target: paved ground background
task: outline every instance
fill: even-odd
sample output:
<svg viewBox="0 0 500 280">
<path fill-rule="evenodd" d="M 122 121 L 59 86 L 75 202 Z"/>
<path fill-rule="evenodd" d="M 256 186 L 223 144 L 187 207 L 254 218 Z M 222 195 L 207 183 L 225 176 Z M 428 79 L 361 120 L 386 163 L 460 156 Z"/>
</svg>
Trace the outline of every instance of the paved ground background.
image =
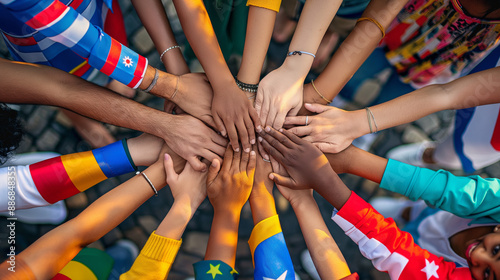
<svg viewBox="0 0 500 280">
<path fill-rule="evenodd" d="M 55 151 L 61 154 L 66 154 L 89 150 L 90 146 L 79 137 L 68 120 L 56 108 L 45 106 L 21 105 L 20 111 L 27 133 L 17 153 L 40 151 Z M 141 248 L 150 234 L 164 217 L 173 201 L 168 189 L 161 191 L 159 196 L 150 199 L 121 224 L 91 246 L 99 248 L 106 248 L 122 238 L 130 239 Z M 168 279 L 184 279 L 188 276 L 193 276 L 192 263 L 201 260 L 204 254 L 211 224 L 213 210 L 209 202 L 205 200 L 188 226 L 183 238 L 183 244 Z M 412 124 L 405 125 L 378 133 L 371 150 L 382 157 L 389 149 L 402 143 L 407 143 L 430 139 L 440 139 L 444 134 L 444 129 L 451 122 L 452 112 L 441 112 L 422 119 Z M 345 255 L 352 270 L 359 273 L 361 279 L 388 279 L 387 275 L 374 270 L 371 264 L 362 257 L 354 243 L 347 239 L 334 223 L 329 220 L 332 208 L 321 196 L 316 198 L 329 228 Z M 297 272 L 302 279 L 310 279 L 301 266 L 300 254 L 306 247 L 296 218 L 287 201 L 276 191 L 277 205 L 285 237 Z M 158 55 L 151 41 L 129 1 L 121 1 L 131 47 L 147 57 L 153 66 L 161 67 Z M 240 279 L 253 279 L 253 271 L 251 258 L 247 243 L 253 224 L 248 204 L 243 211 L 240 227 L 240 238 L 238 246 L 236 268 L 240 273 Z M 92 202 L 114 187 L 132 176 L 132 174 L 106 180 L 90 189 L 65 201 L 69 212 L 69 219 L 73 218 Z M 40 236 L 52 229 L 53 225 L 36 225 L 19 223 L 16 230 L 17 248 L 22 249 L 35 241 Z M 344 182 L 366 199 L 379 195 L 386 194 L 374 183 L 351 175 L 342 175 Z M 185 41 L 178 21 L 170 1 L 164 1 L 173 28 L 180 42 Z M 6 222 L 5 218 L 0 218 L 0 260 L 5 259 L 7 247 Z M 152 107 L 161 108 L 162 100 L 155 98 L 147 98 L 147 94 L 139 93 L 136 100 Z M 139 135 L 136 132 L 121 128 L 108 126 L 117 139 Z M 476 173 L 489 177 L 500 177 L 500 165 L 496 164 Z M 273 44 L 270 49 L 269 59 L 278 61 L 284 52 L 282 45 Z M 10 58 L 4 42 L 0 40 L 0 56 Z M 363 104 L 348 104 L 349 109 Z"/>
</svg>

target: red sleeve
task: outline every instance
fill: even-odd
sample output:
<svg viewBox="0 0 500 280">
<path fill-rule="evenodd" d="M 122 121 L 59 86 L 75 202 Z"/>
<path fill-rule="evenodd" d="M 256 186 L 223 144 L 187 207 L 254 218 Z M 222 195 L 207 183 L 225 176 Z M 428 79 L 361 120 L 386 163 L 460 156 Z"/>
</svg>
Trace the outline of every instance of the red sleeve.
<svg viewBox="0 0 500 280">
<path fill-rule="evenodd" d="M 468 268 L 457 268 L 453 262 L 447 262 L 442 257 L 438 257 L 423 249 L 414 243 L 412 236 L 408 233 L 400 230 L 391 218 L 386 219 L 380 214 L 368 203 L 358 196 L 353 192 L 346 203 L 332 218 L 359 247 L 362 254 L 367 258 L 371 260 L 375 268 L 380 271 L 388 272 L 392 280 L 401 279 L 429 280 L 438 279 L 442 280 L 445 279 L 462 280 L 473 279 Z"/>
<path fill-rule="evenodd" d="M 359 277 L 357 273 L 354 273 L 350 275 L 341 279 L 342 280 L 359 280 Z"/>
</svg>

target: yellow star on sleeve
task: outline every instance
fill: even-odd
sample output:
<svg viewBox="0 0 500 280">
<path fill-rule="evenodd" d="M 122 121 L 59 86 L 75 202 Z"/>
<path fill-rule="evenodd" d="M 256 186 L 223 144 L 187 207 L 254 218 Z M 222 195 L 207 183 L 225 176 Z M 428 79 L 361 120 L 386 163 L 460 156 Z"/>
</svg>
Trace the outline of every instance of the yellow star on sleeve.
<svg viewBox="0 0 500 280">
<path fill-rule="evenodd" d="M 217 274 L 223 275 L 223 273 L 221 273 L 219 269 L 220 265 L 219 263 L 217 266 L 213 266 L 212 264 L 208 264 L 210 265 L 210 270 L 205 274 L 212 274 L 213 279 L 215 279 L 215 278 Z"/>
<path fill-rule="evenodd" d="M 231 275 L 236 274 L 238 274 L 238 272 L 233 268 L 231 272 L 230 273 Z"/>
</svg>

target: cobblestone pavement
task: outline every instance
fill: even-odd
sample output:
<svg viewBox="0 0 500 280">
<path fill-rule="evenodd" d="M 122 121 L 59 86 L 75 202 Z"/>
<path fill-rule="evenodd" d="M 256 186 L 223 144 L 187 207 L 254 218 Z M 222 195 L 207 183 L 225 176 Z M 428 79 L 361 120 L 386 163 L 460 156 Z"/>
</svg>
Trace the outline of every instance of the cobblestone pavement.
<svg viewBox="0 0 500 280">
<path fill-rule="evenodd" d="M 79 137 L 70 123 L 56 108 L 44 106 L 22 105 L 20 111 L 27 133 L 17 153 L 37 151 L 55 151 L 61 154 L 65 154 L 89 150 L 90 146 Z M 163 218 L 174 201 L 168 190 L 163 190 L 159 196 L 150 199 L 122 223 L 91 246 L 98 248 L 105 248 L 122 238 L 130 239 L 141 249 L 149 235 Z M 183 244 L 168 279 L 183 279 L 193 275 L 192 263 L 201 260 L 205 251 L 210 229 L 213 211 L 209 202 L 205 200 L 188 226 L 183 238 Z M 440 112 L 410 124 L 379 132 L 371 150 L 382 157 L 391 148 L 399 144 L 431 139 L 438 139 L 443 136 L 444 129 L 451 120 L 452 112 Z M 342 231 L 329 220 L 332 208 L 325 200 L 317 195 L 317 200 L 327 224 L 349 263 L 351 270 L 359 273 L 361 279 L 388 279 L 387 275 L 374 270 L 371 264 L 361 256 L 355 244 L 346 238 Z M 285 237 L 296 271 L 302 279 L 310 279 L 301 266 L 300 254 L 306 247 L 296 218 L 287 201 L 276 190 L 275 194 L 278 209 Z M 147 33 L 138 18 L 129 1 L 121 1 L 125 17 L 126 27 L 131 47 L 147 57 L 153 66 L 161 67 L 158 55 Z M 243 210 L 240 226 L 240 238 L 238 243 L 236 269 L 240 272 L 240 279 L 253 279 L 252 259 L 247 243 L 253 224 L 249 207 L 247 204 Z M 109 179 L 86 191 L 66 200 L 66 204 L 69 211 L 68 219 L 73 218 L 92 202 L 111 189 L 132 176 L 132 174 Z M 32 243 L 40 236 L 55 227 L 51 225 L 37 225 L 18 223 L 16 230 L 17 248 L 22 249 Z M 344 182 L 366 199 L 386 193 L 374 183 L 355 176 L 342 175 Z M 171 2 L 164 1 L 170 19 L 180 42 L 185 41 Z M 151 107 L 161 108 L 162 100 L 149 97 L 140 91 L 135 99 Z M 7 254 L 6 233 L 6 220 L 2 218 L 0 224 L 0 249 L 3 257 Z M 107 126 L 117 139 L 138 135 L 137 132 L 112 126 Z M 498 164 L 477 173 L 489 177 L 499 177 L 500 169 Z M 270 49 L 270 57 L 279 60 L 281 46 L 273 45 Z M 0 56 L 9 57 L 5 44 L 0 40 Z M 353 108 L 354 104 L 348 104 L 347 108 Z M 357 100 L 363 100 L 362 95 Z"/>
</svg>

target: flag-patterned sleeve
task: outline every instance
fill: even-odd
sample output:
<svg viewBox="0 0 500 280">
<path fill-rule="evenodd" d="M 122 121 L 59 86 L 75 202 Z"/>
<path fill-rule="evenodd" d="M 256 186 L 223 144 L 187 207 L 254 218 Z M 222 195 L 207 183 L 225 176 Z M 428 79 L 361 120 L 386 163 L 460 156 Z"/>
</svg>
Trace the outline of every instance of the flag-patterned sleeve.
<svg viewBox="0 0 500 280">
<path fill-rule="evenodd" d="M 194 272 L 196 280 L 211 280 L 215 279 L 220 280 L 234 280 L 238 279 L 239 274 L 236 270 L 229 265 L 222 261 L 218 260 L 204 260 L 206 261 L 201 261 L 193 264 Z"/>
<path fill-rule="evenodd" d="M 447 262 L 442 258 L 432 254 L 416 245 L 410 234 L 399 229 L 391 218 L 386 219 L 380 214 L 368 203 L 358 196 L 353 192 L 347 202 L 338 212 L 333 215 L 332 220 L 337 223 L 352 240 L 358 245 L 361 252 L 365 257 L 371 260 L 375 268 L 380 271 L 388 272 L 392 280 L 402 279 L 427 280 L 443 279 L 462 280 L 473 279 L 468 268 L 457 268 L 455 264 L 451 262 Z"/>
<path fill-rule="evenodd" d="M 293 264 L 286 245 L 278 216 L 276 215 L 263 220 L 256 225 L 255 226 L 248 241 L 250 248 L 255 269 L 254 272 L 254 279 L 267 279 L 294 280 L 295 276 Z"/>
<path fill-rule="evenodd" d="M 0 0 L 0 3 L 4 5 L 12 14 L 25 23 L 53 41 L 60 43 L 69 48 L 82 57 L 87 59 L 89 64 L 112 78 L 117 80 L 127 85 L 132 88 L 137 88 L 141 83 L 145 73 L 148 63 L 147 59 L 121 44 L 102 31 L 102 29 L 92 24 L 85 18 L 71 7 L 69 7 L 57 0 Z"/>
<path fill-rule="evenodd" d="M 136 169 L 129 155 L 125 139 L 95 150 L 60 156 L 26 166 L 9 166 L 0 169 L 0 211 L 8 210 L 8 201 L 15 199 L 15 209 L 24 209 L 48 205 L 67 198 L 85 190 L 108 178 L 131 172 Z"/>
</svg>

